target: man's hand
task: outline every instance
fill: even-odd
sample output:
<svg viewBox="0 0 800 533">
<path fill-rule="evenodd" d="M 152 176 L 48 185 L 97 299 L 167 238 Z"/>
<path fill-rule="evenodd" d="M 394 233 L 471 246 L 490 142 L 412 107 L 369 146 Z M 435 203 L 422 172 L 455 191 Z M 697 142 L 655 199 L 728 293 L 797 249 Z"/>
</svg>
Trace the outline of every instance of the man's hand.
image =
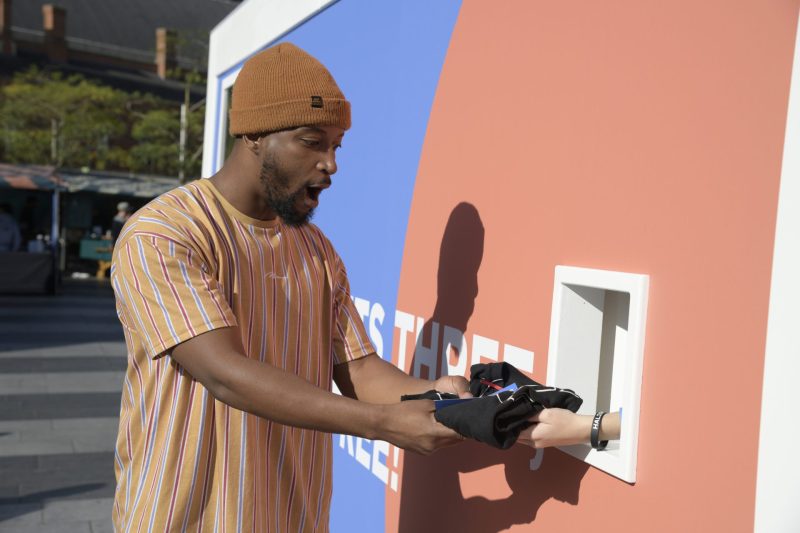
<svg viewBox="0 0 800 533">
<path fill-rule="evenodd" d="M 534 425 L 524 430 L 520 434 L 518 442 L 536 448 L 543 448 L 553 446 L 563 446 L 589 442 L 590 437 L 592 417 L 579 415 L 565 409 L 551 408 L 542 411 L 529 419 Z"/>
<path fill-rule="evenodd" d="M 469 389 L 469 382 L 462 376 L 443 376 L 433 383 L 435 391 L 457 394 L 461 398 L 469 398 L 473 397 Z"/>
<path fill-rule="evenodd" d="M 453 430 L 437 422 L 434 417 L 434 402 L 429 400 L 410 400 L 399 403 L 381 406 L 384 410 L 382 427 L 377 436 L 380 440 L 385 440 L 401 448 L 426 455 L 430 454 L 443 447 L 452 445 L 461 442 L 464 438 Z"/>
</svg>

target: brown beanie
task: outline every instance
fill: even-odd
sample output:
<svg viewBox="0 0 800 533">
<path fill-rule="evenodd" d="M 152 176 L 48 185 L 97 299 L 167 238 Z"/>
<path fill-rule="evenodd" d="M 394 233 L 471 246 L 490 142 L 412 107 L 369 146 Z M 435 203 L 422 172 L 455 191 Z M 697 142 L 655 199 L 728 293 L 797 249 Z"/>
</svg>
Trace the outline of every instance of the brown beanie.
<svg viewBox="0 0 800 533">
<path fill-rule="evenodd" d="M 350 104 L 345 98 L 329 71 L 315 58 L 291 43 L 281 43 L 255 55 L 245 63 L 234 84 L 230 114 L 230 135 L 262 133 L 313 125 L 329 125 L 338 126 L 346 130 L 351 126 Z"/>
</svg>

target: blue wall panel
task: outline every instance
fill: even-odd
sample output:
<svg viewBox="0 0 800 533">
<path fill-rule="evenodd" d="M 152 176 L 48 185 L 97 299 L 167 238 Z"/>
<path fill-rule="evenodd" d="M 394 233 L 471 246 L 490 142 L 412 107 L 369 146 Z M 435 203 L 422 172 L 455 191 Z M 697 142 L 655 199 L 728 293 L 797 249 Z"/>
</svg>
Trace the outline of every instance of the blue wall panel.
<svg viewBox="0 0 800 533">
<path fill-rule="evenodd" d="M 383 323 L 374 323 L 382 340 L 384 357 L 390 359 L 395 308 L 405 235 L 415 179 L 429 115 L 441 69 L 461 1 L 434 2 L 417 0 L 390 3 L 352 0 L 341 0 L 280 39 L 293 42 L 319 59 L 330 69 L 352 106 L 352 128 L 346 135 L 338 157 L 339 171 L 333 178 L 334 186 L 323 194 L 315 221 L 331 239 L 347 265 L 353 294 L 385 309 Z M 384 529 L 385 484 L 340 446 L 340 436 L 334 436 L 334 490 L 331 523 L 332 531 L 380 531 Z M 372 455 L 372 442 L 363 442 L 361 448 Z M 392 460 L 380 454 L 382 462 Z"/>
</svg>

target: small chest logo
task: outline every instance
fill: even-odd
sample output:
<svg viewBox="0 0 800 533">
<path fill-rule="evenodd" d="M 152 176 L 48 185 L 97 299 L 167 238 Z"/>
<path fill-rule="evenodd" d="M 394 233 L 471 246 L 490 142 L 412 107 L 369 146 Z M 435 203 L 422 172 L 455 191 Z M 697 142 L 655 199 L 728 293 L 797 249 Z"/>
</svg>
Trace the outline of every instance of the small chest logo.
<svg viewBox="0 0 800 533">
<path fill-rule="evenodd" d="M 323 100 L 321 96 L 311 96 L 311 107 L 314 108 L 323 108 Z"/>
</svg>

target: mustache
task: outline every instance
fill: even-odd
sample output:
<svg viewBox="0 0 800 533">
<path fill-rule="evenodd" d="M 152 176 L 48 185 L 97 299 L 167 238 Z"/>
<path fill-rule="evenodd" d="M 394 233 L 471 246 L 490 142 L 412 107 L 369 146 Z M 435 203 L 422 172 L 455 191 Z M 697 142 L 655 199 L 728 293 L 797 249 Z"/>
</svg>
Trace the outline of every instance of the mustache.
<svg viewBox="0 0 800 533">
<path fill-rule="evenodd" d="M 314 183 L 309 181 L 306 185 L 306 187 L 324 187 L 326 188 L 331 186 L 332 185 L 332 181 L 330 177 L 325 177 L 324 179 L 319 182 Z"/>
</svg>

